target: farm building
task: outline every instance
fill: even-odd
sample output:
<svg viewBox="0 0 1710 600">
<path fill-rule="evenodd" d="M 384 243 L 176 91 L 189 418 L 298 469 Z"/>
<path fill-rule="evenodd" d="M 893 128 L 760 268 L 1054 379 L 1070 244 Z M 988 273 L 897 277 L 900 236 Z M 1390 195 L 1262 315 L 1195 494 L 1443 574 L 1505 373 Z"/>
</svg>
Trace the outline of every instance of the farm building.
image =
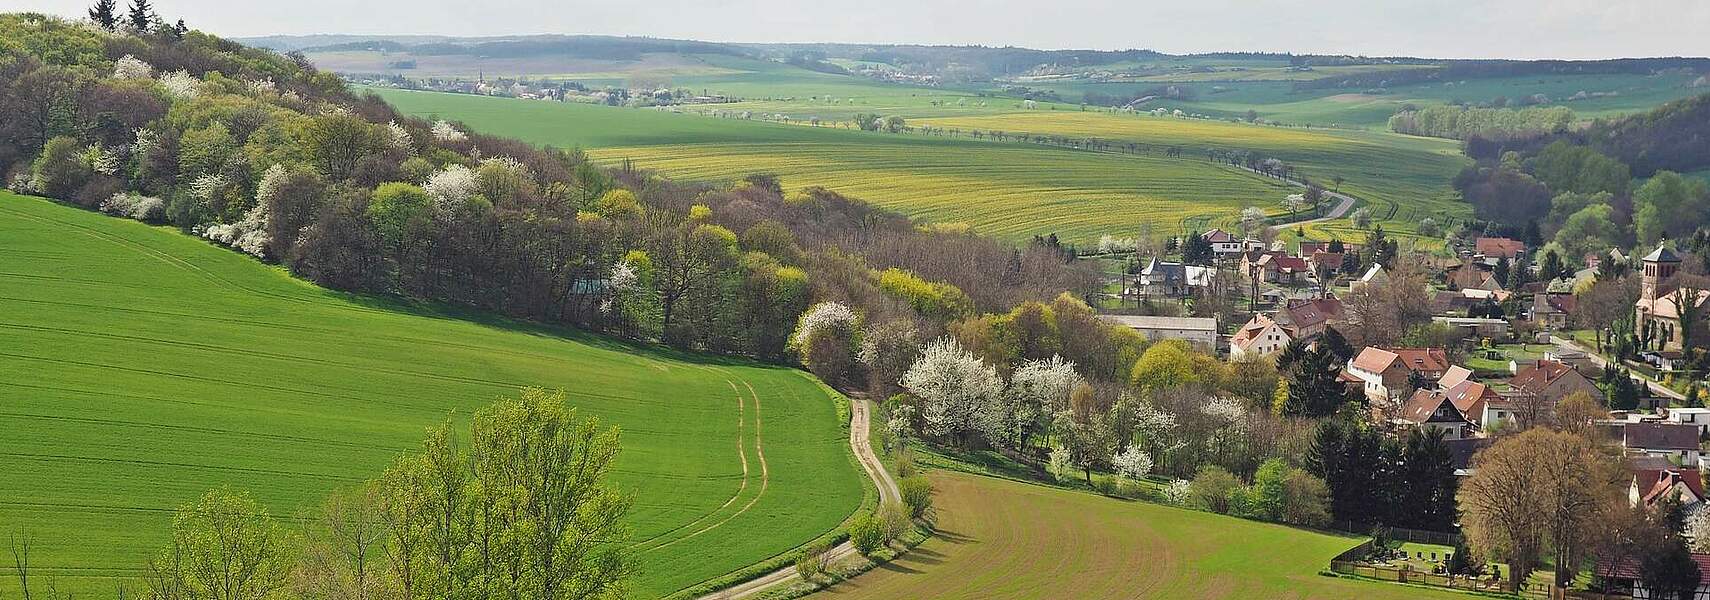
<svg viewBox="0 0 1710 600">
<path fill-rule="evenodd" d="M 1150 342 L 1168 339 L 1180 339 L 1203 351 L 1214 351 L 1217 346 L 1217 324 L 1215 318 L 1149 316 L 1123 315 L 1100 315 L 1100 318 L 1110 323 L 1129 328 L 1143 334 Z"/>
</svg>

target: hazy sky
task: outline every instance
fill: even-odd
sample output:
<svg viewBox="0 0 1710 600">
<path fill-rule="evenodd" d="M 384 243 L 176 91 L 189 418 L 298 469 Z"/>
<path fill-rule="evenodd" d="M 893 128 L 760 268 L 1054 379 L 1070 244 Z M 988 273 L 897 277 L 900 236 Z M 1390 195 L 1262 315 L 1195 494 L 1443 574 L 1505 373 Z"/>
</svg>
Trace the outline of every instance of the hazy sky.
<svg viewBox="0 0 1710 600">
<path fill-rule="evenodd" d="M 154 0 L 162 15 L 226 37 L 318 33 L 490 35 L 530 33 L 638 35 L 734 42 L 854 42 L 1013 45 L 1040 48 L 1147 48 L 1176 53 L 1240 50 L 1440 57 L 1593 58 L 1710 54 L 1710 0 L 1096 0 L 607 0 L 595 2 L 576 0 Z M 89 0 L 0 0 L 0 10 L 33 10 L 70 16 L 81 15 Z"/>
</svg>

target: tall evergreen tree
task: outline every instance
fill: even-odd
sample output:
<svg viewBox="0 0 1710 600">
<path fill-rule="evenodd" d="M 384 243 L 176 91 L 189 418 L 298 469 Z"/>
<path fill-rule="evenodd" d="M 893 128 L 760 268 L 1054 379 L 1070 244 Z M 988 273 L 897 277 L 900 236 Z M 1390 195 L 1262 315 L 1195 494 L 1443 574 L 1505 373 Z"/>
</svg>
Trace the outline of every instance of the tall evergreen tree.
<svg viewBox="0 0 1710 600">
<path fill-rule="evenodd" d="M 1416 429 L 1409 434 L 1402 457 L 1403 463 L 1401 482 L 1407 489 L 1406 497 L 1409 508 L 1402 514 L 1400 524 L 1413 528 L 1437 531 L 1453 531 L 1456 518 L 1456 495 L 1458 491 L 1458 481 L 1454 472 L 1453 457 L 1444 439 L 1444 430 L 1434 430 L 1429 433 Z"/>
<path fill-rule="evenodd" d="M 151 30 L 156 17 L 153 7 L 149 0 L 132 0 L 126 21 L 129 27 L 137 33 L 145 33 Z"/>
<path fill-rule="evenodd" d="M 118 24 L 117 5 L 115 0 L 98 0 L 88 10 L 88 15 L 91 21 L 108 32 L 116 31 Z"/>
</svg>

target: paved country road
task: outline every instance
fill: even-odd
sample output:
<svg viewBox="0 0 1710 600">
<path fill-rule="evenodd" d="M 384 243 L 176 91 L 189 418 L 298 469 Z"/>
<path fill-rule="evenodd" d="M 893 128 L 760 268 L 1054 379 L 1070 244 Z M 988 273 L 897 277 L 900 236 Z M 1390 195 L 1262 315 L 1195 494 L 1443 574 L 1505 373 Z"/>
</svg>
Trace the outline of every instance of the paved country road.
<svg viewBox="0 0 1710 600">
<path fill-rule="evenodd" d="M 874 452 L 869 442 L 869 416 L 872 404 L 867 399 L 851 398 L 850 445 L 862 467 L 879 491 L 881 504 L 899 501 L 900 493 L 896 483 Z M 794 565 L 790 565 L 749 581 L 702 597 L 702 600 L 735 600 L 749 597 L 799 581 Z M 846 541 L 828 551 L 827 556 L 828 563 L 856 554 L 856 550 L 852 542 Z"/>
<path fill-rule="evenodd" d="M 1604 357 L 1593 351 L 1583 347 L 1569 339 L 1552 335 L 1550 339 L 1554 344 L 1558 346 L 1583 352 L 1599 368 L 1607 368 L 1608 362 Z M 1628 370 L 1634 380 L 1642 382 L 1651 393 L 1675 400 L 1685 400 L 1684 395 L 1666 387 L 1631 370 Z"/>
</svg>

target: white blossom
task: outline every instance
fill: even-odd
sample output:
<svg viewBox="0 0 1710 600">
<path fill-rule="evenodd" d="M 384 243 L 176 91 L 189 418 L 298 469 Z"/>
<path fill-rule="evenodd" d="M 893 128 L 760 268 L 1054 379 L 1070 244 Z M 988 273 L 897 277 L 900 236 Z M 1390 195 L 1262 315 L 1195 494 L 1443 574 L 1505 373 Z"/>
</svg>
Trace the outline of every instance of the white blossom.
<svg viewBox="0 0 1710 600">
<path fill-rule="evenodd" d="M 443 211 L 450 210 L 467 202 L 477 189 L 476 173 L 467 167 L 454 164 L 430 176 L 423 187 L 438 209 Z"/>
<path fill-rule="evenodd" d="M 36 192 L 35 179 L 29 172 L 22 172 L 16 174 L 8 183 L 8 189 L 13 192 L 19 194 L 33 194 Z"/>
<path fill-rule="evenodd" d="M 216 224 L 208 226 L 202 233 L 206 238 L 232 247 L 257 257 L 264 257 L 271 239 L 267 231 L 269 215 L 266 203 L 258 203 L 243 215 L 240 221 L 230 224 Z"/>
<path fill-rule="evenodd" d="M 854 311 L 846 305 L 839 302 L 829 301 L 816 304 L 803 313 L 789 341 L 789 347 L 801 349 L 813 334 L 826 328 L 850 329 L 854 327 L 857 317 Z"/>
<path fill-rule="evenodd" d="M 152 66 L 130 54 L 126 54 L 115 62 L 115 66 L 112 78 L 117 79 L 152 79 L 154 70 Z"/>
<path fill-rule="evenodd" d="M 184 70 L 180 70 L 169 73 L 165 73 L 160 76 L 159 82 L 162 86 L 173 98 L 181 100 L 189 100 L 197 97 L 201 83 L 199 79 Z"/>
<path fill-rule="evenodd" d="M 227 178 L 222 174 L 210 173 L 201 176 L 191 182 L 189 186 L 190 195 L 198 200 L 207 201 L 213 199 L 220 190 L 227 185 Z"/>
<path fill-rule="evenodd" d="M 1185 506 L 1189 500 L 1191 487 L 1189 480 L 1177 479 L 1165 486 L 1162 495 L 1165 502 L 1172 505 L 1181 506 Z"/>
<path fill-rule="evenodd" d="M 1118 454 L 1111 461 L 1118 474 L 1128 478 L 1138 480 L 1149 474 L 1153 467 L 1153 461 L 1151 457 L 1137 446 L 1130 446 L 1125 450 Z"/>
<path fill-rule="evenodd" d="M 270 79 L 259 79 L 245 82 L 252 95 L 263 95 L 270 94 L 276 91 L 276 83 Z"/>
<path fill-rule="evenodd" d="M 937 435 L 959 435 L 975 432 L 987 432 L 991 419 L 992 402 L 1001 398 L 1003 387 L 996 370 L 962 348 L 953 338 L 946 337 L 929 344 L 899 382 L 909 392 L 922 400 L 922 417 L 928 432 Z"/>
<path fill-rule="evenodd" d="M 135 141 L 131 145 L 131 155 L 134 157 L 142 157 L 146 156 L 155 150 L 158 146 L 158 135 L 152 130 L 144 128 L 137 128 L 134 132 Z"/>
<path fill-rule="evenodd" d="M 1045 413 L 1054 413 L 1066 408 L 1070 393 L 1084 381 L 1076 371 L 1076 364 L 1055 355 L 1048 359 L 1027 361 L 1018 368 L 1011 377 L 1010 395 L 1028 399 L 1027 403 L 1036 405 Z"/>
<path fill-rule="evenodd" d="M 438 120 L 433 123 L 432 128 L 432 132 L 437 141 L 446 142 L 457 142 L 467 140 L 467 135 L 448 122 L 443 120 Z"/>
<path fill-rule="evenodd" d="M 390 121 L 387 126 L 388 138 L 388 144 L 394 149 L 408 152 L 413 149 L 413 140 L 407 130 L 395 121 Z"/>
<path fill-rule="evenodd" d="M 104 213 L 130 218 L 141 221 L 158 221 L 164 217 L 165 203 L 160 199 L 133 193 L 121 192 L 102 202 L 99 208 Z"/>
<path fill-rule="evenodd" d="M 1689 513 L 1686 518 L 1686 533 L 1692 553 L 1710 553 L 1710 512 L 1701 504 L 1686 509 Z"/>
<path fill-rule="evenodd" d="M 1132 238 L 1120 238 L 1107 234 L 1103 234 L 1098 241 L 1098 252 L 1102 254 L 1109 254 L 1123 252 L 1132 252 L 1136 250 L 1137 246 L 1137 242 Z"/>
<path fill-rule="evenodd" d="M 1247 415 L 1246 409 L 1241 400 L 1231 397 L 1218 396 L 1209 398 L 1200 408 L 1205 415 L 1227 421 L 1232 424 L 1241 424 L 1245 422 Z"/>
<path fill-rule="evenodd" d="M 1054 446 L 1049 455 L 1047 469 L 1059 482 L 1070 480 L 1075 476 L 1072 454 L 1068 448 L 1061 446 Z"/>
<path fill-rule="evenodd" d="M 276 163 L 264 171 L 264 172 L 257 186 L 256 199 L 258 204 L 267 204 L 273 201 L 279 187 L 288 173 L 287 169 L 282 164 Z"/>
<path fill-rule="evenodd" d="M 99 144 L 95 144 L 86 148 L 84 155 L 85 160 L 93 171 L 106 175 L 112 176 L 117 174 L 121 164 L 119 155 Z"/>
</svg>

